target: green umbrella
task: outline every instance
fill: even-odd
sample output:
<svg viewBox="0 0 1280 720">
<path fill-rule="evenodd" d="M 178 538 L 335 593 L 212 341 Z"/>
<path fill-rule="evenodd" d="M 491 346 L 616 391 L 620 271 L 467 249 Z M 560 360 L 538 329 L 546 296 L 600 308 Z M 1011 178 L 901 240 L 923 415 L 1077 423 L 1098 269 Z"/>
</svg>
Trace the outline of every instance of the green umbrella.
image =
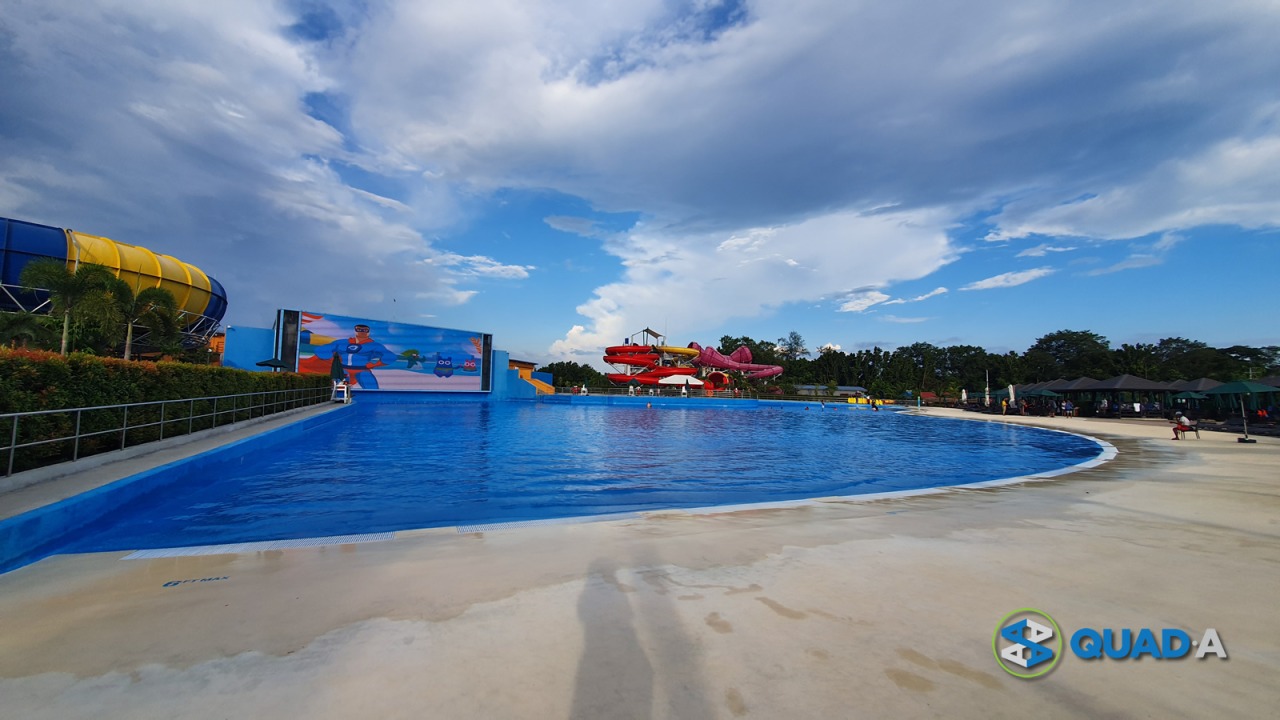
<svg viewBox="0 0 1280 720">
<path fill-rule="evenodd" d="M 1189 400 L 1199 400 L 1208 399 L 1207 395 L 1198 392 L 1186 391 L 1177 394 L 1173 396 L 1173 399 Z"/>
<path fill-rule="evenodd" d="M 1022 392 L 1022 396 L 1036 398 L 1045 398 L 1062 397 L 1059 393 L 1044 388 Z"/>
<path fill-rule="evenodd" d="M 1204 391 L 1207 395 L 1246 394 L 1259 393 L 1257 394 L 1272 393 L 1280 393 L 1280 388 L 1275 387 L 1250 380 L 1242 380 L 1227 383 Z"/>
<path fill-rule="evenodd" d="M 1244 396 L 1252 394 L 1280 393 L 1280 388 L 1248 380 L 1230 382 L 1205 391 L 1206 395 L 1239 395 L 1244 437 L 1238 439 L 1239 442 L 1250 443 L 1256 442 L 1248 437 L 1247 414 Z"/>
</svg>

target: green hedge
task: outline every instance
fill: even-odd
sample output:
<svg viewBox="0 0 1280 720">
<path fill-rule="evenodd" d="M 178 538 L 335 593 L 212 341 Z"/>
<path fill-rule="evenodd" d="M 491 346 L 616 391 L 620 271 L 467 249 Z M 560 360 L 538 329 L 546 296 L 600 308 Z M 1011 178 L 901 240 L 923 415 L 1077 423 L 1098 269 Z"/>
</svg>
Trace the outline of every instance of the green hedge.
<svg viewBox="0 0 1280 720">
<path fill-rule="evenodd" d="M 102 406 L 291 390 L 329 388 L 328 376 L 306 376 L 293 373 L 261 373 L 213 366 L 166 362 L 127 361 L 74 353 L 65 357 L 49 352 L 0 348 L 0 414 Z M 199 417 L 213 414 L 216 403 L 205 401 L 193 403 L 175 403 L 165 406 L 162 430 L 160 408 L 131 409 L 129 424 L 154 423 L 150 426 L 130 430 L 126 439 L 110 429 L 122 427 L 124 416 L 121 410 L 85 412 L 81 414 L 81 434 L 102 431 L 106 434 L 83 439 L 77 454 L 81 457 L 121 447 L 122 441 L 129 446 L 179 434 L 262 415 L 264 409 L 240 406 L 233 413 L 226 402 L 217 407 L 217 417 Z M 19 429 L 19 444 L 74 434 L 75 413 L 57 413 L 21 419 Z M 51 464 L 72 458 L 74 446 L 69 442 L 58 442 L 20 450 L 15 460 L 15 471 Z M 7 447 L 13 429 L 10 421 L 0 422 L 0 441 Z M 8 466 L 7 452 L 0 460 L 0 476 Z M 285 399 L 283 393 L 266 397 L 265 402 Z"/>
</svg>

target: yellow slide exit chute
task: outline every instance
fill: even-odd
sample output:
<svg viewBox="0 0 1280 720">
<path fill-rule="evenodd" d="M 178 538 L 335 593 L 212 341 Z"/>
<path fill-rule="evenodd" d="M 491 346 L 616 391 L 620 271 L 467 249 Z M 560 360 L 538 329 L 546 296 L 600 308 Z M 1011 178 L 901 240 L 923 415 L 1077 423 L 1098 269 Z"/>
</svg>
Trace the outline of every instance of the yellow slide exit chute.
<svg viewBox="0 0 1280 720">
<path fill-rule="evenodd" d="M 105 238 L 67 230 L 67 250 L 68 266 L 74 268 L 77 263 L 90 263 L 105 266 L 133 289 L 135 293 L 147 288 L 158 287 L 168 290 L 175 298 L 179 309 L 195 315 L 203 314 L 210 303 L 212 288 L 209 278 L 203 271 L 174 257 L 155 253 L 145 248 Z"/>
</svg>

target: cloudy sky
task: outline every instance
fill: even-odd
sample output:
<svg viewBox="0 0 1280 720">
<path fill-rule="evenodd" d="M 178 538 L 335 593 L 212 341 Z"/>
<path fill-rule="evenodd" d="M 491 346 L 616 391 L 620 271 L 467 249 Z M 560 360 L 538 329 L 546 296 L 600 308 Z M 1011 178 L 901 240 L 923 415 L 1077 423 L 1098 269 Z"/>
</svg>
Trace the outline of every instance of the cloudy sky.
<svg viewBox="0 0 1280 720">
<path fill-rule="evenodd" d="M 1039 336 L 1060 329 L 1093 330 L 1119 344 L 1179 336 L 1215 344 L 1280 344 L 1280 51 L 1280 6 L 1271 0 L 1101 0 L 945 3 L 914 0 L 554 0 L 383 1 L 5 0 L 0 28 L 0 215 L 103 235 L 179 257 L 216 277 L 229 291 L 228 325 L 269 326 L 276 307 L 287 307 L 492 332 L 497 346 L 529 360 L 599 361 L 600 350 L 647 326 L 668 333 L 671 344 L 714 344 L 724 333 L 772 340 L 798 330 L 811 346 L 892 347 L 917 341 L 1023 350 Z"/>
</svg>

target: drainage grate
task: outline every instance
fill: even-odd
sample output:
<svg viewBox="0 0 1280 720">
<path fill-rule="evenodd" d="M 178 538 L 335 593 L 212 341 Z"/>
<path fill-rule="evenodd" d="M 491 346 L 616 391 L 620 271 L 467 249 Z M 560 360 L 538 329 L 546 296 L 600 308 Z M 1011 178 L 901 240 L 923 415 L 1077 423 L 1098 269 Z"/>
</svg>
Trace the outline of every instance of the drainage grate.
<svg viewBox="0 0 1280 720">
<path fill-rule="evenodd" d="M 271 550 L 375 542 L 388 541 L 394 538 L 394 532 L 376 533 L 309 538 L 216 545 L 156 549 L 135 551 L 121 559 L 128 560 L 244 553 Z"/>
<path fill-rule="evenodd" d="M 637 512 L 612 514 L 536 520 L 461 526 L 456 527 L 457 533 L 489 532 L 542 526 L 576 524 L 627 519 L 634 519 L 640 517 Z"/>
</svg>

